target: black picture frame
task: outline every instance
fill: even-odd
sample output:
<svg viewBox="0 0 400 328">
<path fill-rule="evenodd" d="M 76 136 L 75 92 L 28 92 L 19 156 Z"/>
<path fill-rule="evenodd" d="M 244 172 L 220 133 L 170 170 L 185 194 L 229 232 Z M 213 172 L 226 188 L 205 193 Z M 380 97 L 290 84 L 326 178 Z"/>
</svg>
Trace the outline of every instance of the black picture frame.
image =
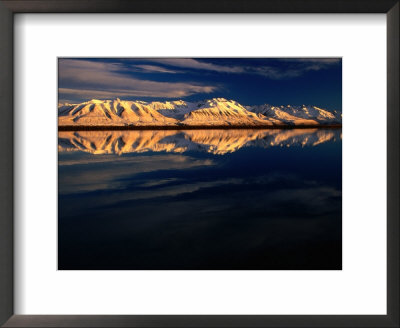
<svg viewBox="0 0 400 328">
<path fill-rule="evenodd" d="M 3 152 L 0 156 L 0 323 L 5 327 L 399 327 L 399 161 L 400 137 L 399 128 L 399 0 L 209 0 L 195 1 L 173 0 L 26 0 L 0 0 L 0 148 Z M 385 13 L 387 18 L 387 315 L 252 315 L 248 316 L 240 315 L 192 315 L 116 315 L 14 315 L 13 304 L 14 277 L 13 264 L 13 173 L 13 135 L 14 131 L 13 110 L 13 19 L 15 13 Z"/>
</svg>

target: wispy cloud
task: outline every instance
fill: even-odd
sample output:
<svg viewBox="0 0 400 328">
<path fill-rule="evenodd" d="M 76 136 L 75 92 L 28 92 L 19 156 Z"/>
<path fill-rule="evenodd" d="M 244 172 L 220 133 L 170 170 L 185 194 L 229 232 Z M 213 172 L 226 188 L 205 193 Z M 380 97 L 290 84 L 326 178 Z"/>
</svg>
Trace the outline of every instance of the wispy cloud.
<svg viewBox="0 0 400 328">
<path fill-rule="evenodd" d="M 61 169 L 68 167 L 79 166 L 79 170 L 68 171 L 69 173 L 60 177 L 59 184 L 59 194 L 73 194 L 92 191 L 109 190 L 117 190 L 132 182 L 133 178 L 143 184 L 143 181 L 138 180 L 137 176 L 153 172 L 181 171 L 215 165 L 214 161 L 210 159 L 200 159 L 189 156 L 177 155 L 162 155 L 146 156 L 124 157 L 111 157 L 107 155 L 99 155 L 94 159 L 85 157 L 75 160 L 61 160 L 59 163 Z M 164 187 L 162 185 L 157 187 Z"/>
<path fill-rule="evenodd" d="M 276 59 L 282 62 L 291 62 L 296 63 L 294 62 L 311 63 L 332 64 L 337 64 L 341 62 L 341 58 L 336 57 L 326 58 L 291 58 L 287 57 L 289 58 L 282 58 Z"/>
<path fill-rule="evenodd" d="M 146 73 L 165 73 L 174 74 L 179 73 L 175 70 L 173 70 L 165 68 L 160 66 L 148 65 L 135 65 L 134 68 L 139 68 L 139 71 Z"/>
<path fill-rule="evenodd" d="M 189 58 L 160 58 L 158 59 L 147 59 L 150 61 L 155 62 L 161 64 L 168 65 L 176 67 L 185 68 L 204 70 L 219 72 L 234 73 L 241 73 L 245 72 L 244 67 L 238 66 L 231 66 L 219 65 L 198 60 Z"/>
<path fill-rule="evenodd" d="M 95 62 L 88 60 L 60 59 L 59 64 L 59 97 L 63 99 L 85 98 L 89 99 L 97 97 L 102 98 L 118 97 L 122 96 L 129 97 L 154 97 L 175 98 L 184 97 L 198 93 L 211 93 L 219 88 L 216 86 L 190 82 L 165 82 L 146 80 L 135 78 L 127 74 L 123 74 L 130 70 L 123 65 L 116 63 Z M 156 66 L 149 65 L 145 65 L 145 69 L 155 69 Z"/>
<path fill-rule="evenodd" d="M 258 66 L 234 65 L 230 66 L 226 65 L 220 65 L 202 61 L 201 59 L 179 58 L 161 58 L 155 59 L 151 58 L 146 60 L 156 63 L 173 67 L 197 70 L 203 70 L 224 73 L 260 75 L 272 79 L 286 79 L 300 76 L 309 71 L 317 71 L 326 69 L 341 62 L 341 58 L 292 58 L 272 59 L 285 64 L 284 66 L 280 65 L 262 65 Z"/>
<path fill-rule="evenodd" d="M 260 67 L 258 72 L 262 75 L 269 76 L 276 79 L 297 77 L 311 71 L 318 71 L 322 70 L 327 69 L 333 66 L 341 63 L 341 58 L 282 58 L 277 61 L 287 64 L 284 69 L 275 69 L 272 67 Z"/>
<path fill-rule="evenodd" d="M 229 92 L 231 86 L 238 86 L 242 76 L 253 77 L 260 81 L 260 77 L 264 78 L 265 82 L 277 80 L 288 80 L 301 77 L 308 73 L 326 70 L 333 68 L 340 68 L 341 58 L 222 58 L 150 58 L 105 60 L 85 59 L 59 59 L 59 101 L 72 103 L 86 101 L 94 98 L 107 99 L 121 97 L 126 99 L 147 98 L 181 99 L 187 97 L 194 96 L 205 99 L 210 93 L 216 95 L 220 92 Z M 231 82 L 233 76 L 240 77 L 236 82 Z"/>
</svg>

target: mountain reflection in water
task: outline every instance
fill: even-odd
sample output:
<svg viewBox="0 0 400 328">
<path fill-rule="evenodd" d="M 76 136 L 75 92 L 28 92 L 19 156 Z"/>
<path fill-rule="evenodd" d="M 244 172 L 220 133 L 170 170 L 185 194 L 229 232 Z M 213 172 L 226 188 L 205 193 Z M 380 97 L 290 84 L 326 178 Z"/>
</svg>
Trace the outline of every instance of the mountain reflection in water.
<svg viewBox="0 0 400 328">
<path fill-rule="evenodd" d="M 59 132 L 58 151 L 58 269 L 63 270 L 186 270 L 281 270 L 340 270 L 342 266 L 342 150 L 341 129 L 239 130 L 193 130 L 87 131 Z"/>
<path fill-rule="evenodd" d="M 156 152 L 164 151 L 168 152 L 181 153 L 188 151 L 202 151 L 215 154 L 225 154 L 234 152 L 246 146 L 255 146 L 265 148 L 280 146 L 290 147 L 294 145 L 307 146 L 314 146 L 326 142 L 341 139 L 341 129 L 250 129 L 240 129 L 222 130 L 160 130 L 96 131 L 66 131 L 59 132 L 59 151 L 71 151 L 78 150 L 95 154 L 119 154 L 151 151 Z"/>
</svg>

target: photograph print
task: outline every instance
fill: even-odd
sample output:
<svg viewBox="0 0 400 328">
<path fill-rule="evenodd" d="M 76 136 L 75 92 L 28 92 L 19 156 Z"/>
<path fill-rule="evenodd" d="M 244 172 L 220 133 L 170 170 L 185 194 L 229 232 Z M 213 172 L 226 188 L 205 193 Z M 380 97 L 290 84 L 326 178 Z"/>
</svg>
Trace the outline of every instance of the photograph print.
<svg viewBox="0 0 400 328">
<path fill-rule="evenodd" d="M 342 58 L 58 58 L 58 270 L 342 270 Z"/>
</svg>

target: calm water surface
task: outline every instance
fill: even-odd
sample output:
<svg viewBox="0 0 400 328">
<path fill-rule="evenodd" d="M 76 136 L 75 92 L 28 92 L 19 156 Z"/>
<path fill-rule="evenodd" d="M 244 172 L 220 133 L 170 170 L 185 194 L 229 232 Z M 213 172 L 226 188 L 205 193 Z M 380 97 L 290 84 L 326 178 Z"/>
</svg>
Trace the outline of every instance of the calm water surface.
<svg viewBox="0 0 400 328">
<path fill-rule="evenodd" d="M 80 131 L 59 133 L 59 174 L 58 263 L 59 269 L 244 269 L 341 269 L 342 257 L 342 145 L 340 129 L 297 129 L 293 130 L 197 130 L 175 131 Z"/>
</svg>

